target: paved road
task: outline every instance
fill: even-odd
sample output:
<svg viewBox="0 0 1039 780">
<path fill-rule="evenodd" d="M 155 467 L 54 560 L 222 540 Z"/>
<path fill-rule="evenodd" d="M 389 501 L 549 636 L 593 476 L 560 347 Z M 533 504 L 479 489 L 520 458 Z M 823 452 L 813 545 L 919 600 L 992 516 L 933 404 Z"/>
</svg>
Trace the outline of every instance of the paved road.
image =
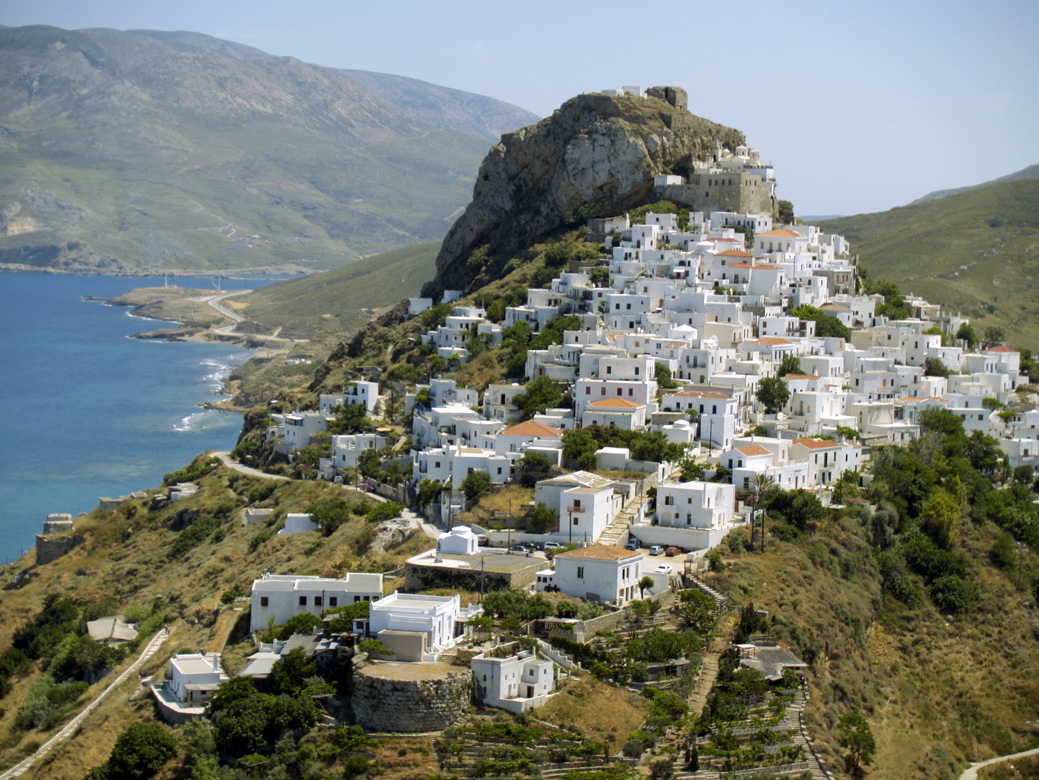
<svg viewBox="0 0 1039 780">
<path fill-rule="evenodd" d="M 243 294 L 251 291 L 250 290 L 237 290 L 210 297 L 207 301 L 208 305 L 222 315 L 232 320 L 236 323 L 244 321 L 245 317 L 222 305 L 221 305 L 224 300 L 229 297 Z"/>
<path fill-rule="evenodd" d="M 979 769 L 994 764 L 1014 759 L 1035 755 L 1039 755 L 1039 748 L 1033 749 L 1009 755 L 994 758 L 979 762 L 973 764 L 960 775 L 960 780 L 977 780 Z"/>
<path fill-rule="evenodd" d="M 254 468 L 246 466 L 238 462 L 231 459 L 229 451 L 215 451 L 210 454 L 220 459 L 223 464 L 229 468 L 244 474 L 264 479 L 275 480 L 289 480 L 284 476 L 270 474 Z"/>
<path fill-rule="evenodd" d="M 153 656 L 168 637 L 168 632 L 160 631 L 148 643 L 134 662 L 112 682 L 79 714 L 34 753 L 7 771 L 0 775 L 0 780 L 18 777 L 26 773 L 38 762 L 73 735 L 88 716 L 105 700 L 109 693 L 140 668 L 142 664 Z"/>
<path fill-rule="evenodd" d="M 232 460 L 228 451 L 215 451 L 210 454 L 219 458 L 224 465 L 241 473 L 264 479 L 287 480 L 287 477 L 269 474 L 254 468 L 245 466 L 238 462 Z M 434 525 L 429 523 L 410 509 L 406 509 L 401 513 L 401 518 L 407 520 L 412 529 L 420 531 L 432 539 L 438 539 L 442 531 Z M 361 493 L 369 499 L 380 502 L 384 502 L 390 500 L 376 494 L 360 490 L 348 484 L 341 484 L 342 489 Z"/>
</svg>

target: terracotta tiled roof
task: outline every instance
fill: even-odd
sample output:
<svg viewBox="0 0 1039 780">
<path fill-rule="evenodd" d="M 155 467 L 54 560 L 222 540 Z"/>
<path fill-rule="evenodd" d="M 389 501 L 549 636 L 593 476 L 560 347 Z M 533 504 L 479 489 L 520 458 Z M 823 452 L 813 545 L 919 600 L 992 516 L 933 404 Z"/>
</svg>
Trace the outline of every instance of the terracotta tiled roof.
<svg viewBox="0 0 1039 780">
<path fill-rule="evenodd" d="M 626 409 L 637 409 L 644 405 L 621 398 L 608 398 L 592 402 L 587 406 L 599 409 L 609 408 Z"/>
<path fill-rule="evenodd" d="M 822 449 L 837 448 L 837 443 L 833 441 L 821 439 L 809 438 L 801 438 L 793 440 L 793 443 L 802 445 L 810 449 Z"/>
<path fill-rule="evenodd" d="M 753 456 L 766 455 L 770 454 L 770 451 L 760 445 L 752 444 L 754 445 L 749 445 L 735 448 L 740 452 L 748 456 Z"/>
<path fill-rule="evenodd" d="M 787 339 L 779 337 L 763 337 L 756 340 L 752 340 L 744 342 L 745 345 L 752 345 L 757 344 L 765 346 L 774 346 L 790 344 L 791 342 Z"/>
<path fill-rule="evenodd" d="M 1014 350 L 1004 346 L 1000 345 L 984 350 L 987 352 L 1003 353 L 1007 353 L 1018 354 L 1017 350 Z"/>
<path fill-rule="evenodd" d="M 526 436 L 540 438 L 558 438 L 562 435 L 560 430 L 546 424 L 529 420 L 510 427 L 503 431 L 503 435 L 522 436 Z"/>
<path fill-rule="evenodd" d="M 799 379 L 818 380 L 820 377 L 817 375 L 808 375 L 796 373 L 788 373 L 785 378 L 790 379 Z"/>
<path fill-rule="evenodd" d="M 796 231 L 786 228 L 779 228 L 773 230 L 758 234 L 758 238 L 767 237 L 791 237 L 804 238 L 801 234 Z"/>
<path fill-rule="evenodd" d="M 641 556 L 641 554 L 601 543 L 597 543 L 586 547 L 567 552 L 558 553 L 555 558 L 570 558 L 590 560 L 617 561 Z"/>
<path fill-rule="evenodd" d="M 745 257 L 754 257 L 751 253 L 741 250 L 737 249 L 729 249 L 717 253 L 717 255 L 722 256 Z"/>
</svg>

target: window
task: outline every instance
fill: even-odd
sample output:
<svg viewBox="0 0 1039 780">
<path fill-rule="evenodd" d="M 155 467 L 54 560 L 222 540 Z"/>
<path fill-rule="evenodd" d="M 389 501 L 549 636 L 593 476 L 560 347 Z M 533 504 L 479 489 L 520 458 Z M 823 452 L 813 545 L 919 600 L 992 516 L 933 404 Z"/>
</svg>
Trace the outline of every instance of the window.
<svg viewBox="0 0 1039 780">
<path fill-rule="evenodd" d="M 336 607 L 337 605 L 338 600 L 337 596 L 330 596 L 329 599 L 329 606 L 332 607 Z"/>
<path fill-rule="evenodd" d="M 584 575 L 584 567 L 582 566 L 578 566 L 577 569 L 577 576 L 579 579 L 583 579 Z"/>
<path fill-rule="evenodd" d="M 263 607 L 267 607 L 269 604 L 269 600 L 267 596 L 261 596 L 260 599 L 260 606 Z"/>
<path fill-rule="evenodd" d="M 315 596 L 313 602 L 314 606 L 322 606 L 323 604 L 323 597 L 321 596 Z"/>
<path fill-rule="evenodd" d="M 305 596 L 300 596 L 299 599 L 299 606 L 307 606 L 307 597 Z"/>
</svg>

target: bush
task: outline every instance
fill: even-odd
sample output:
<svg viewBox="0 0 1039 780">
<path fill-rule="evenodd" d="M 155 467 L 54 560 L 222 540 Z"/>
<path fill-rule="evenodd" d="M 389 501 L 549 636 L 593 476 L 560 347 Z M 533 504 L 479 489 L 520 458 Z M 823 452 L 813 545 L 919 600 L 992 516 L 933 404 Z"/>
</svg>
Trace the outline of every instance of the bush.
<svg viewBox="0 0 1039 780">
<path fill-rule="evenodd" d="M 947 575 L 936 580 L 931 587 L 931 595 L 938 608 L 946 613 L 956 615 L 965 615 L 973 611 L 976 606 L 980 596 L 980 591 L 976 584 L 954 575 Z"/>
</svg>

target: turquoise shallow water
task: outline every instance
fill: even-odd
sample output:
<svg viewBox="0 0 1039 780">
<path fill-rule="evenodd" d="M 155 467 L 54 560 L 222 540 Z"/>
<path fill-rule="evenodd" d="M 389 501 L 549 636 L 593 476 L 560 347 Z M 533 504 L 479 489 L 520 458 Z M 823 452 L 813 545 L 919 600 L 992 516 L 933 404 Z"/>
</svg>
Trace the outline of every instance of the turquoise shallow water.
<svg viewBox="0 0 1039 780">
<path fill-rule="evenodd" d="M 48 513 L 84 513 L 96 507 L 98 497 L 119 495 L 159 484 L 164 474 L 181 467 L 202 450 L 233 448 L 241 425 L 241 415 L 201 409 L 201 403 L 216 399 L 222 375 L 249 357 L 247 351 L 225 345 L 147 341 L 128 338 L 131 334 L 156 327 L 156 323 L 129 316 L 127 310 L 82 300 L 84 296 L 114 297 L 134 287 L 161 286 L 163 279 L 62 276 L 39 274 L 0 274 L 0 476 L 0 563 L 16 559 L 32 545 Z M 261 286 L 270 280 L 223 280 L 222 289 Z M 180 286 L 215 289 L 212 279 L 176 279 Z"/>
</svg>

